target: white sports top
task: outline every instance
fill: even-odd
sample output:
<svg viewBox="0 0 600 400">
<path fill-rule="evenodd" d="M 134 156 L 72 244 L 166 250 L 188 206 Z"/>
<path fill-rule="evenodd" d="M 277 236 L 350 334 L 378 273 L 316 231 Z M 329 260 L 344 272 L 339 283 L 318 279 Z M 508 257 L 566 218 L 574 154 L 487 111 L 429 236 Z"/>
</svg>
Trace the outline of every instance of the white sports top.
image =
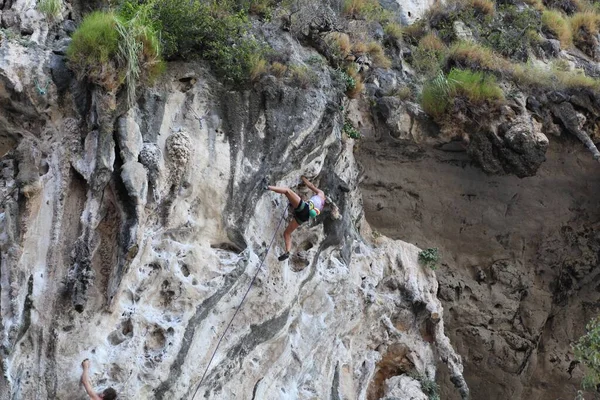
<svg viewBox="0 0 600 400">
<path fill-rule="evenodd" d="M 311 197 L 309 201 L 313 203 L 314 207 L 320 211 L 322 211 L 324 203 L 324 201 L 317 195 L 315 195 Z"/>
</svg>

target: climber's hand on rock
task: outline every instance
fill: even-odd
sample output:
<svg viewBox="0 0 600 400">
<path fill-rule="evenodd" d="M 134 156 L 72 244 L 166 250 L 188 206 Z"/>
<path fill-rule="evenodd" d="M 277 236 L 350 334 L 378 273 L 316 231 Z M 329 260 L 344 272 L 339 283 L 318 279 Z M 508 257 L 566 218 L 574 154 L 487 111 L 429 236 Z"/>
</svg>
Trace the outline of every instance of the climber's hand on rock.
<svg viewBox="0 0 600 400">
<path fill-rule="evenodd" d="M 84 359 L 81 364 L 82 368 L 85 370 L 89 369 L 89 359 Z"/>
</svg>

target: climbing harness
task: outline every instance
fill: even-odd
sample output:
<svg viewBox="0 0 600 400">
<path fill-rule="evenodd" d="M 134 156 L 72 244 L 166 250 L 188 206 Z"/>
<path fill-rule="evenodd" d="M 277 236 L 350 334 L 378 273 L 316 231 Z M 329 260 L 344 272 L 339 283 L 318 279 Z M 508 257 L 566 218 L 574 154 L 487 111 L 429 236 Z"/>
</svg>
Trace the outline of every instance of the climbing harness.
<svg viewBox="0 0 600 400">
<path fill-rule="evenodd" d="M 256 278 L 262 267 L 266 258 L 268 255 L 274 241 L 277 233 L 284 219 L 289 206 L 289 203 L 285 209 L 273 235 L 266 252 L 249 285 L 246 291 L 229 322 L 219 340 L 216 346 L 208 363 L 200 381 L 197 386 L 193 396 L 192 395 L 192 400 L 194 399 L 208 371 L 211 364 L 222 341 L 236 316 L 244 302 L 248 294 L 254 283 Z"/>
</svg>

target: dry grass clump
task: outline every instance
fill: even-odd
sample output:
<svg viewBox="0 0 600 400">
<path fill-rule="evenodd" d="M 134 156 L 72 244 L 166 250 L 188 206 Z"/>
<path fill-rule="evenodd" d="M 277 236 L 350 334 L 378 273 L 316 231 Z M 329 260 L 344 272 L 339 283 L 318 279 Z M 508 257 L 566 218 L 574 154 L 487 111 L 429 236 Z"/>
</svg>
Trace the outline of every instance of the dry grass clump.
<svg viewBox="0 0 600 400">
<path fill-rule="evenodd" d="M 561 43 L 561 47 L 565 48 L 570 46 L 573 40 L 572 35 L 571 27 L 568 20 L 564 16 L 560 11 L 554 10 L 544 10 L 542 14 L 542 24 L 545 29 L 549 31 L 558 38 Z"/>
<path fill-rule="evenodd" d="M 271 73 L 278 78 L 280 78 L 286 74 L 287 70 L 287 66 L 279 62 L 273 62 L 271 66 Z"/>
<path fill-rule="evenodd" d="M 525 3 L 529 5 L 534 9 L 538 11 L 544 11 L 545 9 L 545 7 L 542 1 L 543 0 L 525 0 Z"/>
<path fill-rule="evenodd" d="M 379 43 L 372 41 L 367 46 L 367 53 L 371 56 L 374 66 L 387 69 L 391 67 L 392 64 L 390 59 L 386 56 L 382 47 Z"/>
<path fill-rule="evenodd" d="M 449 58 L 458 64 L 464 67 L 468 67 L 474 69 L 482 69 L 492 71 L 503 71 L 511 69 L 511 64 L 509 61 L 493 52 L 492 50 L 477 43 L 466 41 L 462 41 L 454 44 L 450 49 L 449 54 Z"/>
<path fill-rule="evenodd" d="M 473 8 L 478 14 L 486 16 L 490 16 L 494 15 L 495 11 L 495 6 L 493 1 L 489 0 L 466 0 L 467 6 Z"/>
<path fill-rule="evenodd" d="M 437 35 L 433 33 L 430 33 L 421 38 L 418 45 L 421 49 L 429 51 L 441 51 L 446 50 L 446 46 L 443 41 L 439 39 Z"/>
<path fill-rule="evenodd" d="M 348 97 L 353 99 L 358 97 L 363 90 L 364 86 L 361 75 L 358 72 L 356 68 L 352 66 L 345 71 L 347 75 L 354 79 L 354 85 L 347 89 L 346 94 Z"/>
<path fill-rule="evenodd" d="M 420 72 L 424 73 L 425 75 L 432 76 L 438 73 L 446 57 L 448 50 L 445 44 L 433 33 L 430 33 L 422 37 L 413 53 L 412 62 L 413 66 Z"/>
<path fill-rule="evenodd" d="M 402 32 L 403 38 L 405 38 L 408 42 L 412 44 L 416 44 L 422 37 L 426 35 L 428 31 L 428 27 L 426 21 L 423 19 L 419 20 L 412 24 L 404 27 L 402 27 Z"/>
<path fill-rule="evenodd" d="M 363 42 L 359 41 L 352 44 L 352 53 L 356 55 L 360 55 L 364 54 L 368 52 L 368 46 Z"/>
<path fill-rule="evenodd" d="M 249 72 L 251 81 L 254 82 L 267 73 L 268 68 L 267 67 L 267 61 L 259 54 L 255 54 L 250 57 L 249 64 L 250 68 Z"/>
<path fill-rule="evenodd" d="M 599 34 L 600 16 L 593 11 L 587 10 L 588 11 L 578 12 L 571 16 L 569 20 L 571 28 L 571 33 L 573 38 L 573 42 L 576 46 L 587 54 L 591 56 L 596 52 L 595 47 L 596 41 L 594 38 Z"/>
<path fill-rule="evenodd" d="M 589 10 L 585 11 L 576 13 L 570 17 L 570 24 L 574 35 L 576 35 L 580 29 L 585 29 L 589 33 L 594 34 L 598 34 L 598 25 L 600 21 L 600 16 L 593 11 Z"/>
<path fill-rule="evenodd" d="M 579 12 L 571 16 L 569 20 L 573 37 L 577 37 L 581 35 L 581 30 L 585 30 L 589 34 L 594 35 L 598 34 L 598 27 L 600 20 L 600 16 L 594 12 L 590 10 L 587 11 Z"/>
<path fill-rule="evenodd" d="M 338 58 L 343 59 L 351 52 L 352 48 L 349 36 L 347 34 L 339 32 L 333 32 L 326 37 L 329 43 L 333 48 L 335 53 Z"/>
<path fill-rule="evenodd" d="M 343 12 L 344 14 L 353 18 L 363 18 L 369 20 L 375 20 L 383 23 L 388 22 L 393 18 L 392 14 L 381 6 L 378 0 L 344 0 L 343 5 Z"/>
<path fill-rule="evenodd" d="M 552 90 L 567 89 L 587 89 L 600 90 L 600 80 L 587 76 L 582 70 L 570 71 L 566 70 L 562 67 L 555 65 L 551 68 L 545 69 L 540 68 L 527 64 L 514 64 L 511 73 L 511 78 L 517 85 L 527 87 L 531 89 L 548 89 Z"/>
<path fill-rule="evenodd" d="M 386 25 L 384 29 L 384 33 L 390 38 L 394 39 L 395 40 L 400 40 L 402 37 L 403 33 L 403 29 L 401 25 L 395 22 L 391 22 Z"/>
</svg>

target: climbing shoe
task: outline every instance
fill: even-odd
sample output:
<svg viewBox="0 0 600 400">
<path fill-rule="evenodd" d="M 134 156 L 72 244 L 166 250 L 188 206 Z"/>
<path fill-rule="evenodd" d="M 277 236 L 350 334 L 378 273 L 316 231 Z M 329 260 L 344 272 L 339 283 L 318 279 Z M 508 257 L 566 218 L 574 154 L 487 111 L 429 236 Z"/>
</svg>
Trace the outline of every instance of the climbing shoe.
<svg viewBox="0 0 600 400">
<path fill-rule="evenodd" d="M 279 261 L 283 261 L 289 258 L 290 255 L 289 252 L 287 252 L 278 257 L 278 259 Z"/>
</svg>

